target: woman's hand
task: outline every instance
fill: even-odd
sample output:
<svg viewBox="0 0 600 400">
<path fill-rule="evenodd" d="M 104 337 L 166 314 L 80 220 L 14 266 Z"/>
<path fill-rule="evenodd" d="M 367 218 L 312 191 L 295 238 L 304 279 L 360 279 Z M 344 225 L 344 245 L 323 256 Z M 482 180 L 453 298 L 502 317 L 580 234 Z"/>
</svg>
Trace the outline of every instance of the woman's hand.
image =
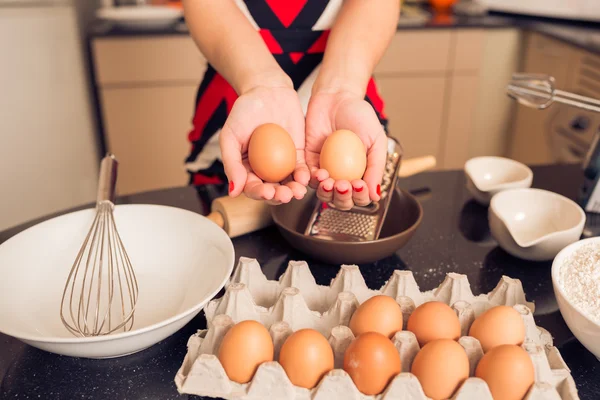
<svg viewBox="0 0 600 400">
<path fill-rule="evenodd" d="M 235 197 L 243 193 L 248 197 L 258 200 L 266 200 L 271 204 L 288 203 L 292 198 L 301 199 L 306 194 L 310 176 L 305 160 L 305 125 L 304 116 L 297 93 L 290 84 L 278 84 L 270 86 L 254 86 L 240 95 L 234 104 L 228 118 L 220 133 L 220 146 L 225 172 L 228 178 L 230 195 Z M 264 183 L 250 168 L 247 155 L 249 139 L 256 128 L 264 123 L 274 123 L 283 127 L 291 136 L 297 151 L 297 162 L 295 171 L 289 178 L 278 184 Z"/>
<path fill-rule="evenodd" d="M 364 206 L 380 199 L 380 185 L 385 168 L 387 148 L 387 141 L 385 132 L 372 106 L 355 92 L 347 91 L 315 91 L 312 96 L 308 106 L 306 121 L 306 161 L 311 173 L 310 186 L 317 189 L 317 196 L 321 201 L 332 202 L 339 209 L 348 210 L 355 205 Z M 367 153 L 367 167 L 363 178 L 351 181 L 342 180 L 334 181 L 325 169 L 320 169 L 319 163 L 321 148 L 328 135 L 339 129 L 348 129 L 358 135 L 365 146 Z"/>
</svg>

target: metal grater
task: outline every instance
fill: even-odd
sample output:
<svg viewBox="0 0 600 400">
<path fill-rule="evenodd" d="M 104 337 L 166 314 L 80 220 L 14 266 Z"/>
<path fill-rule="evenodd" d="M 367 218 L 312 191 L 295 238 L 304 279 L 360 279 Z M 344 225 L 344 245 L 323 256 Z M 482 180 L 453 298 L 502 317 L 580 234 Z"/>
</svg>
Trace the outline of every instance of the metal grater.
<svg viewBox="0 0 600 400">
<path fill-rule="evenodd" d="M 388 157 L 381 185 L 381 198 L 378 202 L 374 202 L 367 206 L 363 207 L 356 206 L 347 211 L 338 210 L 332 203 L 318 202 L 309 220 L 305 235 L 325 240 L 332 240 L 356 242 L 370 241 L 378 239 L 391 201 L 393 191 L 397 182 L 402 152 L 402 147 L 396 139 L 388 136 Z"/>
</svg>

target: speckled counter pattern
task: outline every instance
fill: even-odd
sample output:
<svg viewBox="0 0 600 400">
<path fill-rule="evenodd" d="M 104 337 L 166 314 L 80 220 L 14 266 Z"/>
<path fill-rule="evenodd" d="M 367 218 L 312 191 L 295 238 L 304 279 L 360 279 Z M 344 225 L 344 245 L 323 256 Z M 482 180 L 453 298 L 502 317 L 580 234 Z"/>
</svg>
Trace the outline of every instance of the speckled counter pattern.
<svg viewBox="0 0 600 400">
<path fill-rule="evenodd" d="M 448 271 L 467 274 L 475 294 L 492 290 L 502 275 L 521 279 L 528 299 L 536 303 L 536 323 L 550 331 L 565 360 L 571 369 L 582 400 L 600 399 L 600 363 L 574 339 L 559 313 L 552 287 L 549 262 L 534 263 L 518 260 L 499 249 L 490 235 L 487 223 L 487 209 L 473 202 L 464 188 L 464 174 L 460 171 L 427 173 L 401 180 L 401 187 L 420 192 L 424 213 L 422 225 L 408 245 L 393 256 L 373 264 L 360 266 L 370 288 L 380 287 L 395 269 L 410 269 L 422 290 L 428 290 L 438 286 Z M 184 358 L 188 337 L 206 325 L 202 313 L 183 329 L 164 341 L 140 353 L 115 360 L 87 360 L 58 356 L 27 346 L 0 333 L 0 399 L 151 399 L 170 400 L 199 398 L 178 395 L 173 380 Z M 268 278 L 274 279 L 280 276 L 291 259 L 308 261 L 317 283 L 327 285 L 336 274 L 339 266 L 323 265 L 295 251 L 280 237 L 276 228 L 272 227 L 234 240 L 236 258 L 243 256 L 258 258 Z M 146 203 L 171 205 L 206 214 L 212 198 L 226 193 L 224 187 L 206 186 L 196 190 L 190 187 L 142 194 L 119 199 L 119 203 Z M 580 166 L 534 167 L 534 186 L 554 191 L 574 198 L 582 180 Z M 0 233 L 0 242 L 4 241 L 26 226 Z"/>
<path fill-rule="evenodd" d="M 526 16 L 520 16 L 503 13 L 492 12 L 482 16 L 450 15 L 434 15 L 428 20 L 404 23 L 399 23 L 397 30 L 439 29 L 464 29 L 473 28 L 486 29 L 519 28 L 529 31 L 537 32 L 585 50 L 600 54 L 600 23 L 595 23 L 572 21 Z M 186 25 L 183 21 L 168 29 L 157 31 L 130 31 L 116 28 L 108 24 L 99 22 L 92 26 L 89 33 L 90 39 L 112 37 L 153 36 L 190 34 Z"/>
</svg>

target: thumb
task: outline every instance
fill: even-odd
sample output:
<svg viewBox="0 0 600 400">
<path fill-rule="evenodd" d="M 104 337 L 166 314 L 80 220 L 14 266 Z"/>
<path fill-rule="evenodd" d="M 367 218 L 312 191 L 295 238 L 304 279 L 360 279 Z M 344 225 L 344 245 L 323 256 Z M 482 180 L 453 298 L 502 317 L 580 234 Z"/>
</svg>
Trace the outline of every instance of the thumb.
<svg viewBox="0 0 600 400">
<path fill-rule="evenodd" d="M 377 136 L 377 138 L 373 144 L 369 149 L 367 155 L 367 167 L 363 179 L 367 185 L 370 197 L 372 201 L 379 201 L 381 196 L 379 192 L 386 164 L 387 146 L 387 136 L 383 133 Z"/>
<path fill-rule="evenodd" d="M 229 192 L 230 196 L 235 197 L 242 193 L 247 179 L 248 173 L 242 161 L 242 146 L 232 133 L 225 127 L 222 128 L 219 140 L 223 163 L 226 175 L 229 181 Z"/>
</svg>

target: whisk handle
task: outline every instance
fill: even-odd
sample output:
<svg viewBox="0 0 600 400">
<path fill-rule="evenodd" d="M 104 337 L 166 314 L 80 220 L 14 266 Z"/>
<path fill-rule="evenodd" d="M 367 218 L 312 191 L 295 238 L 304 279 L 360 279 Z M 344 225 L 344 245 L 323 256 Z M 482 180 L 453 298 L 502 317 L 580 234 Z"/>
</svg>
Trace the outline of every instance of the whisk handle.
<svg viewBox="0 0 600 400">
<path fill-rule="evenodd" d="M 101 160 L 97 197 L 97 202 L 109 201 L 114 203 L 115 199 L 115 191 L 117 175 L 118 163 L 114 155 L 109 153 Z"/>
</svg>

